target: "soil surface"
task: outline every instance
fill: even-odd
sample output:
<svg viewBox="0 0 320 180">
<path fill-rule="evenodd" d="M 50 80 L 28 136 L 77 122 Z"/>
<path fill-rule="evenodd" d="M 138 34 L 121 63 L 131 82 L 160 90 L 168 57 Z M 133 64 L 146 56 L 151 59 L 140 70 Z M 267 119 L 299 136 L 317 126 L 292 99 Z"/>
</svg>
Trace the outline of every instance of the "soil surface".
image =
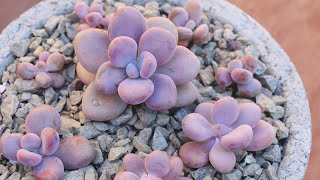
<svg viewBox="0 0 320 180">
<path fill-rule="evenodd" d="M 318 79 L 320 75 L 320 71 L 318 70 L 320 55 L 316 45 L 320 43 L 320 24 L 316 22 L 320 17 L 320 12 L 315 9 L 320 6 L 320 1 L 313 0 L 297 1 L 293 4 L 288 0 L 276 1 L 278 0 L 260 1 L 252 1 L 249 3 L 244 0 L 229 0 L 248 13 L 265 27 L 275 38 L 281 45 L 289 55 L 297 68 L 304 82 L 308 95 L 311 108 L 313 123 L 313 144 L 311 157 L 307 173 L 305 179 L 308 180 L 317 179 L 319 174 L 317 162 L 320 162 L 320 142 L 314 141 L 320 137 L 320 111 L 315 108 L 320 106 L 320 96 L 317 96 L 320 89 L 320 82 Z M 22 1 L 18 0 L 0 0 L 1 5 L 0 10 L 0 31 L 11 21 L 19 16 L 19 15 L 39 1 L 40 0 L 26 0 Z"/>
</svg>

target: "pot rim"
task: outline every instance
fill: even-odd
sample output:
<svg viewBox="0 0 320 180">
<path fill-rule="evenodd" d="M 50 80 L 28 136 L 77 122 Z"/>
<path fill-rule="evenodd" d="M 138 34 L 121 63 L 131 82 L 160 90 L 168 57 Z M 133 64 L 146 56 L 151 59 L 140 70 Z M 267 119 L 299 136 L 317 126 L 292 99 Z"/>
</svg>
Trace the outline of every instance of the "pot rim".
<svg viewBox="0 0 320 180">
<path fill-rule="evenodd" d="M 267 65 L 269 72 L 278 79 L 283 90 L 284 96 L 287 100 L 285 107 L 285 116 L 284 121 L 289 130 L 290 135 L 287 139 L 283 152 L 284 157 L 281 162 L 277 173 L 280 179 L 303 179 L 307 166 L 311 148 L 311 118 L 309 105 L 307 95 L 300 77 L 295 67 L 286 53 L 265 29 L 251 17 L 241 10 L 227 1 L 223 0 L 200 0 L 205 10 L 212 14 L 214 18 L 222 22 L 231 24 L 239 34 L 248 38 L 250 42 L 256 46 L 261 55 L 261 60 Z M 10 23 L 0 34 L 0 75 L 4 72 L 7 66 L 14 61 L 14 56 L 10 53 L 9 44 L 15 41 L 31 37 L 31 30 L 42 27 L 50 16 L 71 13 L 73 10 L 73 5 L 77 0 L 44 0 L 25 12 L 18 18 Z"/>
</svg>

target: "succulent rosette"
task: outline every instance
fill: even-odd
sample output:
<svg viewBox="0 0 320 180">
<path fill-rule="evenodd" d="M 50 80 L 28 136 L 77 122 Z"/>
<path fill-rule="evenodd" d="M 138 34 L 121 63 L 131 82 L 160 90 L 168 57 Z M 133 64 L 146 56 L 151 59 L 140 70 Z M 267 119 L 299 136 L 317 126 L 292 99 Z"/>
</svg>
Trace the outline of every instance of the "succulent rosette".
<svg viewBox="0 0 320 180">
<path fill-rule="evenodd" d="M 24 135 L 20 133 L 10 134 L 3 135 L 0 140 L 0 153 L 12 162 L 18 162 L 25 166 L 33 167 L 35 179 L 45 179 L 62 180 L 64 173 L 64 169 L 75 170 L 87 166 L 94 158 L 94 151 L 90 142 L 82 136 L 75 136 L 67 138 L 60 142 L 58 131 L 60 130 L 61 124 L 61 117 L 56 109 L 48 105 L 41 105 L 30 112 L 26 118 L 25 126 L 26 130 L 26 134 Z"/>
<path fill-rule="evenodd" d="M 238 104 L 234 98 L 230 97 L 223 97 L 215 103 L 202 103 L 197 106 L 195 112 L 187 115 L 182 122 L 182 128 L 186 136 L 190 138 L 192 141 L 185 144 L 180 148 L 179 154 L 185 165 L 191 168 L 198 168 L 206 165 L 209 161 L 216 170 L 222 173 L 228 173 L 233 169 L 236 163 L 236 157 L 232 150 L 243 149 L 250 151 L 260 151 L 270 146 L 275 138 L 275 128 L 267 122 L 261 119 L 261 108 L 254 103 L 242 103 Z"/>
<path fill-rule="evenodd" d="M 146 158 L 144 161 L 139 155 L 133 154 L 127 154 L 123 159 L 123 164 L 125 171 L 120 172 L 115 176 L 114 180 L 172 180 L 191 180 L 185 177 L 179 177 L 183 169 L 183 164 L 182 160 L 178 157 L 174 156 L 169 157 L 166 152 L 161 151 L 157 150 L 152 152 L 146 156 Z"/>
<path fill-rule="evenodd" d="M 150 108 L 154 110 L 163 110 L 187 105 L 192 103 L 198 95 L 198 91 L 191 81 L 195 78 L 200 70 L 200 63 L 198 59 L 189 49 L 177 45 L 178 38 L 176 29 L 173 23 L 165 18 L 159 17 L 149 18 L 147 21 L 137 9 L 130 7 L 125 7 L 118 10 L 114 15 L 108 27 L 108 31 L 92 28 L 84 30 L 78 33 L 75 39 L 75 52 L 83 70 L 78 72 L 79 76 L 84 73 L 89 73 L 96 74 L 95 80 L 90 84 L 83 97 L 83 111 L 86 117 L 92 120 L 102 121 L 111 119 L 116 117 L 122 113 L 128 104 L 135 105 L 144 103 Z M 102 109 L 108 109 L 103 112 Z"/>
</svg>

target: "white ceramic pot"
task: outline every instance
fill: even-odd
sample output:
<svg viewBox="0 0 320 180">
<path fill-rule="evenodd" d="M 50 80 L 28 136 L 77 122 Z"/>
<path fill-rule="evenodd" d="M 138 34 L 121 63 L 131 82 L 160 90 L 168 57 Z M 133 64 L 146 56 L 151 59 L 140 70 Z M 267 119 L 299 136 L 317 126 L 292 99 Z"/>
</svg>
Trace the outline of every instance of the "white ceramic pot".
<svg viewBox="0 0 320 180">
<path fill-rule="evenodd" d="M 213 17 L 222 22 L 232 24 L 238 33 L 246 37 L 255 45 L 262 56 L 262 61 L 268 66 L 269 70 L 276 78 L 280 80 L 287 102 L 285 107 L 286 113 L 284 122 L 290 130 L 290 134 L 288 138 L 283 152 L 284 156 L 277 173 L 280 179 L 302 179 L 305 173 L 309 157 L 311 146 L 311 121 L 310 110 L 306 93 L 302 81 L 289 57 L 280 46 L 262 26 L 244 12 L 228 2 L 223 0 L 202 0 L 203 7 L 211 13 Z M 44 0 L 23 14 L 17 19 L 8 25 L 0 35 L 0 73 L 2 74 L 7 66 L 14 61 L 13 56 L 10 52 L 9 48 L 9 44 L 15 41 L 29 37 L 32 29 L 38 28 L 42 27 L 48 18 L 53 15 L 70 13 L 73 9 L 73 5 L 76 0 Z"/>
</svg>

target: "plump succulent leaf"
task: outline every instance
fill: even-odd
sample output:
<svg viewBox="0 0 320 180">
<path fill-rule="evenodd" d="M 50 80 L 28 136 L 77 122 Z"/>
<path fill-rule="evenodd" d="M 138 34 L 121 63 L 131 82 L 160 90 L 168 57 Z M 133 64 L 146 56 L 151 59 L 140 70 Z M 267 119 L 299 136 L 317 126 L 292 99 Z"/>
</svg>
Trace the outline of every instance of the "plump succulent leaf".
<svg viewBox="0 0 320 180">
<path fill-rule="evenodd" d="M 232 151 L 225 147 L 219 142 L 217 141 L 213 146 L 210 151 L 209 157 L 210 161 L 210 162 L 215 169 L 221 173 L 227 173 L 231 171 L 235 165 L 236 163 L 236 159 L 235 155 Z"/>
<path fill-rule="evenodd" d="M 81 24 L 77 27 L 77 31 L 79 34 L 79 32 L 84 30 L 87 29 L 91 28 L 87 23 L 83 23 Z"/>
<path fill-rule="evenodd" d="M 84 20 L 87 15 L 89 12 L 89 7 L 86 3 L 81 1 L 77 1 L 74 7 L 75 12 L 80 19 Z"/>
<path fill-rule="evenodd" d="M 162 28 L 154 27 L 152 27 L 142 34 L 142 35 L 139 42 L 139 50 L 138 48 L 139 56 L 142 52 L 146 51 L 150 52 L 156 59 L 157 60 L 157 64 L 160 65 L 164 64 L 171 60 L 176 50 L 176 41 L 173 35 L 168 31 Z"/>
<path fill-rule="evenodd" d="M 257 80 L 253 78 L 253 79 L 246 84 L 238 84 L 238 90 L 241 96 L 248 97 L 254 97 L 260 94 L 262 90 L 262 86 L 260 82 L 260 81 Z"/>
<path fill-rule="evenodd" d="M 189 18 L 188 12 L 183 8 L 181 7 L 175 7 L 169 12 L 168 17 L 176 26 L 185 26 L 185 25 L 187 22 Z"/>
<path fill-rule="evenodd" d="M 152 81 L 148 79 L 141 79 L 143 78 L 135 79 L 127 78 L 119 84 L 118 91 L 118 93 L 121 99 L 125 102 L 129 104 L 134 105 L 140 104 L 144 102 L 151 96 L 154 91 L 154 85 Z"/>
<path fill-rule="evenodd" d="M 129 63 L 126 67 L 126 73 L 128 77 L 129 75 L 129 78 L 135 78 L 133 79 L 139 78 L 139 70 L 136 64 L 137 63 Z"/>
<path fill-rule="evenodd" d="M 76 71 L 77 75 L 81 82 L 82 82 L 87 85 L 94 81 L 96 76 L 95 74 L 91 73 L 85 69 L 83 67 L 80 62 L 78 62 L 76 67 Z"/>
<path fill-rule="evenodd" d="M 49 72 L 55 72 L 63 69 L 65 63 L 65 59 L 63 55 L 60 53 L 52 53 L 48 58 L 46 62 L 46 71 Z"/>
<path fill-rule="evenodd" d="M 49 105 L 41 105 L 36 108 L 32 109 L 27 116 L 25 120 L 25 124 L 26 132 L 29 133 L 33 133 L 39 136 L 40 137 L 42 130 L 47 127 L 50 127 L 58 131 L 60 130 L 61 126 L 61 118 L 59 112 L 53 107 Z"/>
<path fill-rule="evenodd" d="M 95 157 L 93 146 L 90 141 L 85 138 L 82 136 L 73 136 L 65 139 L 61 141 L 58 149 L 54 155 L 60 159 L 61 159 L 65 169 L 72 170 L 74 170 L 82 168 L 88 165 L 92 162 Z"/>
<path fill-rule="evenodd" d="M 47 62 L 48 58 L 51 54 L 51 53 L 47 51 L 42 51 L 44 52 L 40 53 L 39 57 L 39 61 L 41 61 L 45 63 Z"/>
<path fill-rule="evenodd" d="M 53 81 L 52 82 L 51 87 L 56 88 L 60 88 L 64 85 L 65 81 L 64 77 L 60 74 L 56 73 L 47 73 L 47 75 L 49 75 Z"/>
<path fill-rule="evenodd" d="M 270 146 L 275 138 L 276 131 L 275 130 L 272 125 L 271 125 L 267 122 L 263 120 L 260 120 L 256 126 L 257 127 L 253 128 L 253 137 L 250 144 L 246 148 L 247 151 L 259 151 L 264 149 Z"/>
<path fill-rule="evenodd" d="M 160 178 L 164 176 L 169 172 L 170 168 L 170 161 L 168 156 L 167 153 L 162 151 L 156 150 L 147 155 L 147 156 L 145 160 L 145 167 L 149 177 Z"/>
<path fill-rule="evenodd" d="M 162 17 L 151 17 L 147 19 L 147 22 L 148 28 L 156 27 L 164 29 L 170 32 L 173 36 L 177 44 L 178 40 L 178 34 L 177 30 L 175 26 L 169 19 Z"/>
<path fill-rule="evenodd" d="M 231 85 L 232 83 L 232 79 L 230 74 L 227 68 L 223 67 L 219 67 L 219 69 L 218 67 L 215 73 L 215 79 L 218 85 L 222 87 L 227 87 Z"/>
<path fill-rule="evenodd" d="M 24 135 L 21 140 L 21 147 L 26 150 L 31 151 L 36 151 L 40 148 L 41 144 L 41 140 L 39 136 L 33 133 L 28 133 Z"/>
<path fill-rule="evenodd" d="M 126 109 L 127 105 L 117 94 L 112 94 L 110 95 L 101 93 L 101 92 L 96 89 L 95 83 L 91 82 L 93 83 L 90 83 L 83 95 L 82 104 L 82 109 L 85 116 L 87 118 L 91 120 L 100 121 L 105 121 L 110 120 L 118 116 Z"/>
<path fill-rule="evenodd" d="M 194 141 L 188 142 L 181 146 L 179 153 L 179 155 L 183 162 L 187 167 L 194 168 L 199 168 L 205 165 L 209 162 L 209 152 L 211 148 L 215 142 L 215 138 L 212 138 L 208 140 L 203 142 L 198 142 Z"/>
<path fill-rule="evenodd" d="M 150 97 L 145 103 L 148 107 L 154 110 L 164 110 L 172 108 L 176 103 L 177 99 L 177 91 L 176 86 L 173 81 L 169 76 L 162 74 L 155 74 L 149 79 L 153 82 L 154 86 L 154 91 L 152 95 Z"/>
<path fill-rule="evenodd" d="M 243 68 L 243 64 L 240 60 L 234 59 L 235 60 L 231 60 L 228 64 L 228 67 L 227 68 L 229 73 L 231 73 L 234 69 L 239 68 Z"/>
<path fill-rule="evenodd" d="M 100 23 L 103 18 L 101 14 L 97 12 L 90 12 L 86 17 L 86 21 L 89 26 L 92 27 L 97 27 Z"/>
<path fill-rule="evenodd" d="M 195 112 L 195 113 L 199 113 L 200 114 L 208 120 L 208 122 L 212 123 L 210 124 L 214 124 L 214 123 L 211 119 L 211 115 L 213 107 L 213 104 L 208 102 L 205 102 L 200 104 L 196 107 Z"/>
<path fill-rule="evenodd" d="M 182 85 L 178 85 L 177 88 L 177 103 L 176 101 L 175 107 L 181 107 L 186 106 L 191 104 L 195 101 L 199 94 L 199 93 L 197 88 L 191 81 L 187 83 Z"/>
<path fill-rule="evenodd" d="M 184 118 L 182 122 L 182 128 L 185 135 L 191 139 L 199 142 L 204 141 L 214 136 L 213 132 L 214 133 L 213 129 L 211 125 L 207 120 L 206 118 L 201 115 L 197 113 L 191 113 L 184 117 Z"/>
<path fill-rule="evenodd" d="M 145 164 L 143 159 L 138 155 L 130 153 L 126 155 L 125 155 L 123 159 L 124 170 L 129 171 L 141 177 L 146 174 Z"/>
<path fill-rule="evenodd" d="M 115 94 L 117 93 L 119 84 L 125 79 L 127 78 L 126 70 L 124 69 L 116 68 L 112 66 L 110 61 L 107 62 L 102 64 L 98 70 L 96 76 L 96 78 L 94 82 L 97 89 L 99 91 L 102 93 L 107 94 Z"/>
<path fill-rule="evenodd" d="M 248 70 L 253 73 L 255 73 L 257 69 L 258 64 L 257 63 L 257 59 L 251 55 L 246 55 L 242 57 L 241 60 L 243 64 L 243 68 Z"/>
<path fill-rule="evenodd" d="M 29 150 L 21 149 L 17 151 L 17 160 L 22 164 L 25 166 L 33 167 L 39 165 L 42 160 L 42 156 L 33 152 L 27 151 Z"/>
<path fill-rule="evenodd" d="M 202 14 L 202 8 L 200 3 L 196 0 L 193 0 L 189 2 L 185 5 L 184 9 L 188 12 L 189 18 L 190 19 L 194 21 L 197 26 L 200 23 Z"/>
<path fill-rule="evenodd" d="M 194 43 L 200 43 L 205 39 L 209 32 L 209 28 L 207 24 L 202 24 L 196 28 L 193 33 L 193 38 L 192 36 Z"/>
<path fill-rule="evenodd" d="M 103 6 L 99 3 L 97 2 L 92 2 L 92 3 L 89 8 L 89 12 L 96 12 L 102 15 L 104 14 Z"/>
<path fill-rule="evenodd" d="M 112 65 L 113 66 L 119 68 L 125 68 L 129 63 L 134 62 L 136 61 L 137 49 L 137 44 L 134 39 L 124 36 L 118 36 L 111 41 L 108 51 L 108 57 Z"/>
<path fill-rule="evenodd" d="M 252 127 L 253 129 L 257 125 L 261 117 L 261 110 L 259 106 L 254 103 L 239 103 L 240 113 L 236 122 L 235 122 L 230 126 L 233 128 L 235 128 L 241 125 L 246 124 Z"/>
<path fill-rule="evenodd" d="M 125 172 L 121 172 L 117 173 L 115 177 L 114 176 L 114 180 L 141 180 L 137 175 L 133 173 L 128 171 L 123 171 Z"/>
<path fill-rule="evenodd" d="M 100 23 L 105 29 L 108 29 L 110 23 L 114 15 L 114 13 L 110 14 L 109 14 L 102 19 Z"/>
<path fill-rule="evenodd" d="M 2 136 L 0 140 L 0 153 L 5 157 L 10 160 L 15 161 L 17 160 L 17 152 L 20 148 L 21 150 L 21 139 L 23 136 L 23 135 L 19 133 L 14 133 L 16 134 L 7 134 Z"/>
<path fill-rule="evenodd" d="M 37 85 L 42 88 L 47 88 L 51 86 L 54 80 L 50 77 L 52 76 L 49 76 L 49 74 L 44 72 L 40 72 L 42 73 L 37 74 L 35 78 Z"/>
<path fill-rule="evenodd" d="M 156 73 L 159 73 L 164 74 L 168 76 L 173 80 L 176 85 L 181 85 L 186 83 L 194 79 L 198 74 L 200 70 L 200 62 L 196 56 L 190 50 L 186 48 L 181 46 L 177 46 L 175 53 L 171 60 L 165 64 L 157 67 Z"/>
<path fill-rule="evenodd" d="M 214 124 L 212 130 L 213 128 L 212 132 L 213 130 L 213 137 L 217 137 L 221 138 L 220 137 L 225 135 L 231 132 L 232 130 L 231 128 L 223 124 Z"/>
<path fill-rule="evenodd" d="M 179 37 L 179 41 L 189 41 L 191 40 L 193 35 L 193 31 L 188 28 L 184 27 L 177 27 L 177 29 Z"/>
<path fill-rule="evenodd" d="M 56 157 L 50 156 L 52 157 L 44 157 L 40 164 L 35 167 L 34 168 L 34 173 L 35 179 L 49 179 L 62 180 L 64 173 L 64 167 L 60 159 Z"/>
<path fill-rule="evenodd" d="M 137 9 L 132 7 L 127 6 L 125 7 L 120 9 L 116 11 L 110 23 L 108 28 L 109 34 L 109 39 L 112 40 L 117 37 L 121 36 L 125 36 L 129 37 L 133 39 L 138 43 L 141 36 L 147 29 L 147 26 L 146 21 L 144 17 Z"/>
<path fill-rule="evenodd" d="M 104 30 L 92 28 L 87 29 L 83 30 L 76 35 L 74 41 L 74 45 L 75 53 L 79 61 L 84 68 L 88 71 L 95 74 L 102 63 L 109 61 L 108 60 L 108 52 L 107 50 L 109 46 L 110 42 L 108 36 L 108 32 Z"/>
<path fill-rule="evenodd" d="M 144 78 L 148 78 L 152 76 L 156 70 L 157 66 L 157 62 L 155 57 L 149 52 L 147 51 L 145 51 L 141 53 L 137 64 L 140 72 L 140 77 Z"/>
<path fill-rule="evenodd" d="M 245 69 L 239 68 L 234 69 L 231 73 L 231 76 L 232 80 L 239 84 L 246 84 L 252 80 L 253 78 L 253 74 L 249 71 Z"/>
<path fill-rule="evenodd" d="M 212 121 L 216 123 L 217 124 L 224 124 L 228 126 L 232 125 L 237 119 L 239 115 L 240 111 L 237 101 L 233 98 L 228 96 L 220 99 L 216 102 L 214 104 L 212 111 L 212 115 L 211 117 Z"/>
<path fill-rule="evenodd" d="M 253 133 L 252 128 L 248 125 L 241 125 L 229 133 L 221 137 L 221 144 L 226 147 L 230 149 L 242 149 L 248 146 L 250 143 L 253 137 Z"/>
<path fill-rule="evenodd" d="M 192 20 L 188 20 L 184 27 L 185 27 L 191 30 L 194 30 L 196 26 L 195 22 Z"/>
<path fill-rule="evenodd" d="M 24 63 L 19 64 L 17 68 L 17 71 L 16 71 L 18 75 L 19 76 L 23 79 L 27 80 L 32 79 L 37 75 L 38 71 L 36 67 L 32 64 L 27 62 L 22 62 Z"/>
<path fill-rule="evenodd" d="M 161 178 L 164 180 L 176 180 L 181 173 L 182 173 L 183 169 L 183 164 L 182 160 L 178 157 L 177 156 L 173 156 L 168 160 L 170 160 L 169 165 L 170 163 L 170 169 L 168 173 L 163 177 Z"/>
<path fill-rule="evenodd" d="M 59 146 L 59 144 L 60 140 L 58 132 L 54 129 L 49 127 L 43 129 L 40 136 L 42 144 L 41 145 L 40 153 L 46 156 L 49 156 L 55 153 Z"/>
</svg>

